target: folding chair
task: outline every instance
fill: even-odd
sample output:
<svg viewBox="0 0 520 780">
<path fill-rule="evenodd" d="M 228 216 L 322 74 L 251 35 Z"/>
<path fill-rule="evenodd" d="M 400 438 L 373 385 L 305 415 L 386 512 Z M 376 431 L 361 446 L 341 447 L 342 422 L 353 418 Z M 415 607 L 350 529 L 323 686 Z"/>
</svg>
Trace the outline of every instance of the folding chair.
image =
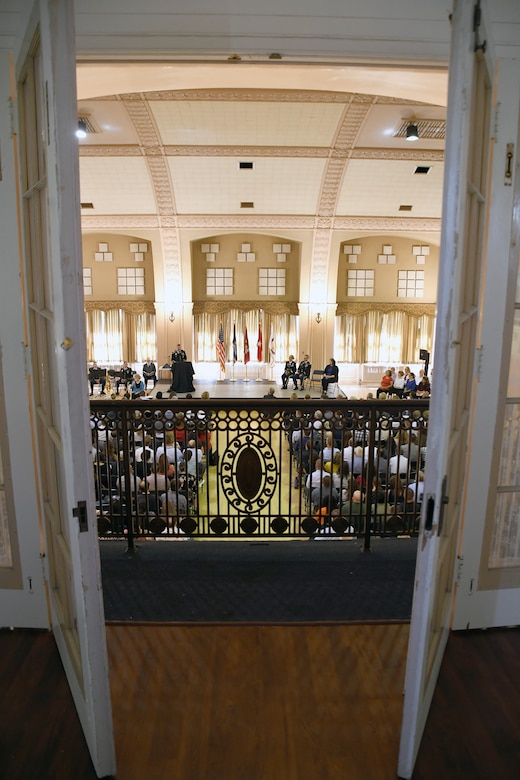
<svg viewBox="0 0 520 780">
<path fill-rule="evenodd" d="M 310 384 L 309 386 L 311 390 L 314 383 L 318 384 L 321 390 L 321 381 L 323 376 L 325 372 L 324 370 L 314 369 L 311 376 L 310 380 Z"/>
</svg>

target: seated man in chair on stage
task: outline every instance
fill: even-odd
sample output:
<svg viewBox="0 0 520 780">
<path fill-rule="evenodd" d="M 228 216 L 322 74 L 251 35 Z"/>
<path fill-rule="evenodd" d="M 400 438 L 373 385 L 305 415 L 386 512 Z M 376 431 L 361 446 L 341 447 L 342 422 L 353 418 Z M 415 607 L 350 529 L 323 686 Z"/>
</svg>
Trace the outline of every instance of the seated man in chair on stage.
<svg viewBox="0 0 520 780">
<path fill-rule="evenodd" d="M 120 375 L 116 383 L 116 393 L 119 394 L 119 388 L 122 383 L 126 389 L 133 379 L 134 373 L 132 368 L 127 365 L 129 364 L 125 361 L 120 371 Z"/>
<path fill-rule="evenodd" d="M 297 372 L 294 377 L 297 386 L 298 379 L 300 382 L 300 388 L 303 392 L 304 388 L 304 384 L 305 380 L 310 378 L 311 368 L 311 364 L 309 359 L 309 355 L 304 354 L 303 359 L 300 363 L 298 367 Z"/>
<path fill-rule="evenodd" d="M 155 363 L 147 356 L 146 361 L 143 365 L 142 372 L 143 379 L 146 388 L 149 380 L 153 381 L 153 387 L 155 387 L 157 380 L 157 372 Z"/>
<path fill-rule="evenodd" d="M 89 369 L 88 375 L 90 387 L 90 396 L 94 396 L 94 385 L 99 383 L 101 388 L 100 395 L 105 395 L 106 377 L 106 369 L 99 368 L 96 361 L 93 361 L 93 365 Z"/>
<path fill-rule="evenodd" d="M 282 375 L 282 389 L 287 389 L 288 380 L 292 378 L 294 389 L 297 389 L 296 372 L 296 363 L 293 355 L 289 355 L 289 357 L 285 364 L 284 371 Z"/>
</svg>

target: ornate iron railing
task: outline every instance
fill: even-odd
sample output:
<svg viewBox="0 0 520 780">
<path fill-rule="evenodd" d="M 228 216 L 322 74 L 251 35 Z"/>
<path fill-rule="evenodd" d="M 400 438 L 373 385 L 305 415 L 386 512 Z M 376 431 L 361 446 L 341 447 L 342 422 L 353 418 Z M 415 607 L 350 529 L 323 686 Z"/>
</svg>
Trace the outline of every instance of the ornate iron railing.
<svg viewBox="0 0 520 780">
<path fill-rule="evenodd" d="M 129 549 L 133 549 L 135 536 L 221 538 L 241 537 L 318 538 L 327 534 L 362 537 L 367 550 L 372 535 L 416 534 L 419 526 L 429 404 L 427 400 L 355 401 L 322 398 L 309 400 L 264 399 L 91 401 L 92 452 L 100 537 L 126 537 Z M 313 465 L 317 457 L 323 461 L 321 470 Z"/>
</svg>

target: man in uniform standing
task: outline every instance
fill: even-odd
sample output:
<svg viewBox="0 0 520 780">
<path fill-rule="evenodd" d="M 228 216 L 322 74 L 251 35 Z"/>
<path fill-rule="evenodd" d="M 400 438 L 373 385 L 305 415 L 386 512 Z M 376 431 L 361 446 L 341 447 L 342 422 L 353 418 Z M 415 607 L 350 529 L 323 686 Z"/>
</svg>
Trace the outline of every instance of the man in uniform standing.
<svg viewBox="0 0 520 780">
<path fill-rule="evenodd" d="M 182 349 L 180 344 L 178 344 L 176 349 L 172 354 L 172 362 L 179 362 L 186 361 L 187 357 L 186 352 Z"/>
</svg>

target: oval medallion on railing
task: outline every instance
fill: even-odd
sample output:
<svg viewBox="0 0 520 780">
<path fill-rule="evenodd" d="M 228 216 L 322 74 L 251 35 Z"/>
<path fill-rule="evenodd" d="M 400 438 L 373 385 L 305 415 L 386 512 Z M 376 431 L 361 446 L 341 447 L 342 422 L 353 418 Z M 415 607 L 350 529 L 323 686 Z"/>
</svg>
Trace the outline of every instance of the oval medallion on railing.
<svg viewBox="0 0 520 780">
<path fill-rule="evenodd" d="M 256 433 L 249 433 L 243 436 L 239 435 L 234 438 L 223 453 L 220 466 L 220 482 L 221 488 L 228 502 L 239 511 L 250 513 L 260 510 L 268 504 L 274 493 L 278 479 L 278 470 L 275 455 L 269 443 Z"/>
<path fill-rule="evenodd" d="M 259 493 L 262 483 L 262 463 L 257 451 L 251 447 L 247 447 L 240 452 L 235 463 L 237 485 L 242 496 L 249 501 L 253 500 Z"/>
</svg>

